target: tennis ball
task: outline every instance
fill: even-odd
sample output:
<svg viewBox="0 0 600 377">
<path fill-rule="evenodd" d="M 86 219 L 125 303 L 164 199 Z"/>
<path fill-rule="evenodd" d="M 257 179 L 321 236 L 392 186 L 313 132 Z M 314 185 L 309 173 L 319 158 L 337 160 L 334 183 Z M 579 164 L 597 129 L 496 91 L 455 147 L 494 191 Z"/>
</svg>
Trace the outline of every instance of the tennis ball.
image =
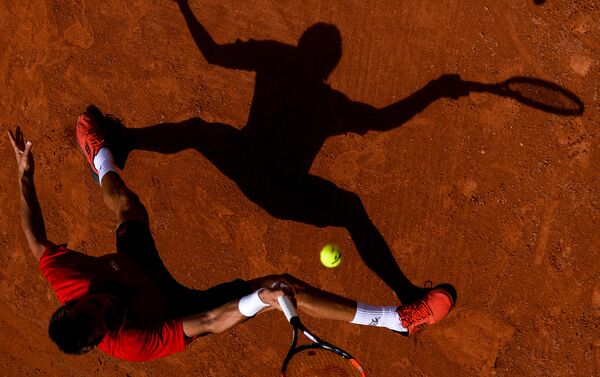
<svg viewBox="0 0 600 377">
<path fill-rule="evenodd" d="M 326 267 L 331 268 L 337 267 L 341 262 L 341 251 L 338 245 L 332 244 L 326 244 L 322 249 L 320 253 L 320 260 L 322 264 Z"/>
</svg>

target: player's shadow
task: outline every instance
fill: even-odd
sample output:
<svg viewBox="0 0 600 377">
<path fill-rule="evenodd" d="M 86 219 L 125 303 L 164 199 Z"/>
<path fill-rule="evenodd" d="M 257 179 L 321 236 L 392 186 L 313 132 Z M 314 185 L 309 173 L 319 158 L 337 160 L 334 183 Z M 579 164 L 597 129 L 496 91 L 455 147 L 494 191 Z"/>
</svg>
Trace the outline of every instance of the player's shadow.
<svg viewBox="0 0 600 377">
<path fill-rule="evenodd" d="M 422 289 L 412 284 L 399 267 L 386 241 L 371 220 L 358 195 L 342 188 L 321 177 L 310 174 L 309 170 L 317 154 L 328 137 L 351 132 L 362 135 L 371 130 L 386 131 L 401 126 L 436 100 L 446 97 L 455 99 L 468 94 L 467 84 L 457 75 L 443 75 L 400 101 L 382 108 L 350 100 L 347 96 L 331 88 L 325 81 L 336 66 L 341 56 L 341 35 L 334 25 L 318 23 L 306 30 L 295 47 L 275 41 L 237 41 L 232 44 L 216 44 L 185 2 L 180 2 L 180 7 L 196 45 L 209 63 L 231 68 L 256 72 L 256 84 L 247 124 L 241 130 L 223 123 L 209 123 L 196 117 L 179 123 L 165 123 L 147 127 L 127 130 L 128 147 L 121 159 L 122 165 L 129 150 L 142 150 L 169 154 L 192 148 L 210 160 L 220 171 L 237 184 L 246 197 L 278 219 L 293 220 L 321 227 L 334 226 L 347 228 L 364 263 L 395 292 L 401 301 L 410 302 L 422 294 Z"/>
</svg>

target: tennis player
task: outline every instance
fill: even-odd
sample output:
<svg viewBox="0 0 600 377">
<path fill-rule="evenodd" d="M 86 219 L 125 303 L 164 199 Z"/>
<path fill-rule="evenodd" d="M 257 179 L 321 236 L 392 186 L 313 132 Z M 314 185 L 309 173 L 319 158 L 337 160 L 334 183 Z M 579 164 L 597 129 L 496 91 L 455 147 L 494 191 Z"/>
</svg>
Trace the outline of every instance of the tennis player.
<svg viewBox="0 0 600 377">
<path fill-rule="evenodd" d="M 41 272 L 49 282 L 62 306 L 50 318 L 49 335 L 61 351 L 70 354 L 83 354 L 97 348 L 114 357 L 131 361 L 148 361 L 182 351 L 195 339 L 201 336 L 225 331 L 249 318 L 273 308 L 280 309 L 276 299 L 284 294 L 294 297 L 300 310 L 315 317 L 386 328 L 407 335 L 444 318 L 454 306 L 453 294 L 442 287 L 433 288 L 419 301 L 403 306 L 372 306 L 317 289 L 289 275 L 273 275 L 247 281 L 239 280 L 224 283 L 203 291 L 188 288 L 178 283 L 167 270 L 160 258 L 149 228 L 148 213 L 136 194 L 128 188 L 118 173 L 111 150 L 111 129 L 106 126 L 106 119 L 97 108 L 91 106 L 77 119 L 76 130 L 77 141 L 101 187 L 104 202 L 114 213 L 117 221 L 116 238 L 116 252 L 96 257 L 68 249 L 65 244 L 56 244 L 47 238 L 45 226 L 34 183 L 34 162 L 31 141 L 26 141 L 20 129 L 8 134 L 17 160 L 22 225 L 29 247 L 38 261 Z"/>
</svg>

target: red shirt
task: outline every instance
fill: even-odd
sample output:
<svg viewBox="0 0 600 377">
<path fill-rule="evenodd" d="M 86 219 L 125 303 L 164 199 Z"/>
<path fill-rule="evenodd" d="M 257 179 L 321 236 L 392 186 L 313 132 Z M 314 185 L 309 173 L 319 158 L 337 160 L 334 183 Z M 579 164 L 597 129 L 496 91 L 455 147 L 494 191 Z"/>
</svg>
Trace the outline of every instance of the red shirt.
<svg viewBox="0 0 600 377">
<path fill-rule="evenodd" d="M 126 323 L 136 323 L 135 328 L 124 324 L 118 331 L 107 334 L 98 346 L 105 353 L 118 358 L 131 361 L 148 361 L 185 350 L 186 344 L 181 319 L 169 319 L 169 306 L 166 297 L 152 280 L 140 272 L 127 255 L 114 253 L 95 257 L 67 249 L 63 244 L 46 249 L 40 260 L 40 270 L 51 285 L 61 303 L 80 297 L 88 292 L 91 282 L 98 280 L 115 282 L 132 289 L 131 303 L 128 307 Z"/>
</svg>

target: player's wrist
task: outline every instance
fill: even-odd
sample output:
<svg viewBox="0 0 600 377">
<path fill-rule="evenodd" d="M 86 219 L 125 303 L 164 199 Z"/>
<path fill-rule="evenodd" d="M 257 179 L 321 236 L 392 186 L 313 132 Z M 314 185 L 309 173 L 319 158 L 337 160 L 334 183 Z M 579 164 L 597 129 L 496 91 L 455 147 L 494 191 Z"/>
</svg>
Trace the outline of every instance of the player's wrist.
<svg viewBox="0 0 600 377">
<path fill-rule="evenodd" d="M 262 301 L 260 294 L 265 288 L 262 288 L 248 295 L 241 298 L 238 304 L 238 309 L 244 316 L 248 317 L 252 317 L 262 310 L 271 305 Z"/>
</svg>

